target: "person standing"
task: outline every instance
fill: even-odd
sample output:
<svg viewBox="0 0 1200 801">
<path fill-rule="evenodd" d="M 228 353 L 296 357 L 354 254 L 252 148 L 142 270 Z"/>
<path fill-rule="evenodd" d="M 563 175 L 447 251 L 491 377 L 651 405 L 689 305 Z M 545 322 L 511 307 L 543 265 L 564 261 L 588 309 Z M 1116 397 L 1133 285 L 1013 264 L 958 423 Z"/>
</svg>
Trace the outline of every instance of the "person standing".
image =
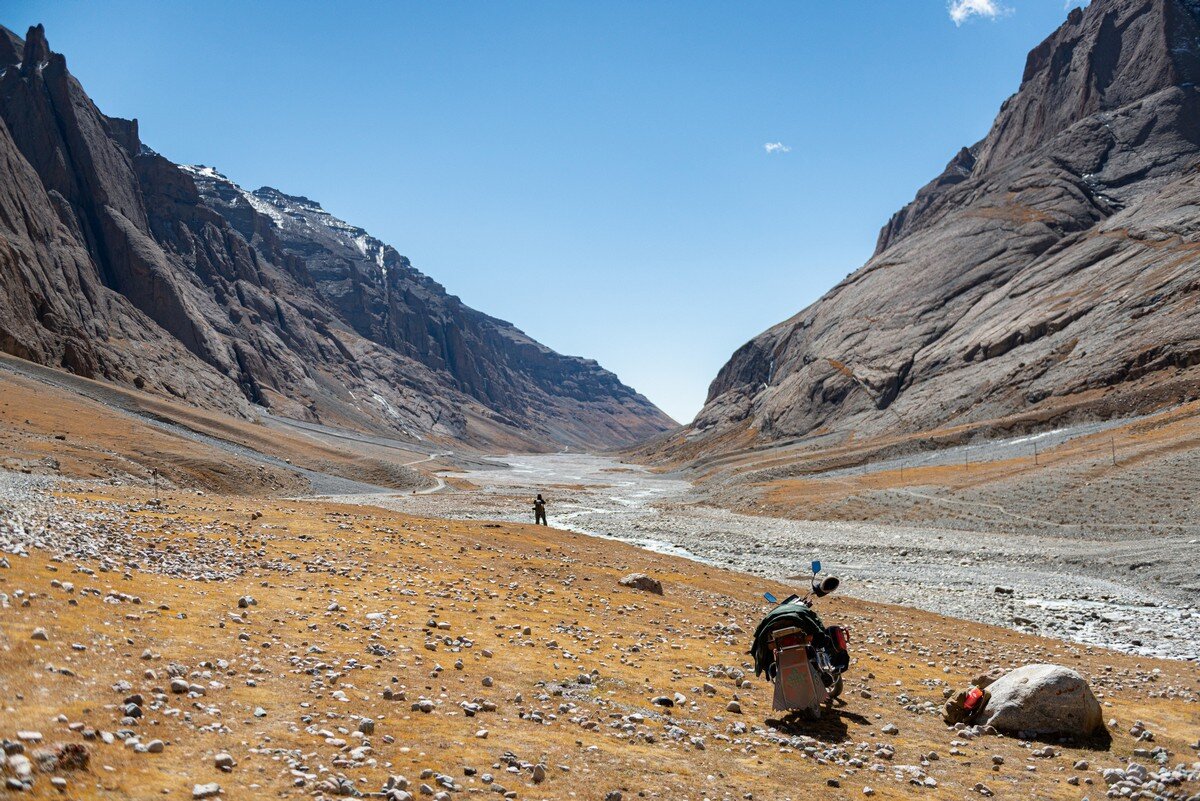
<svg viewBox="0 0 1200 801">
<path fill-rule="evenodd" d="M 541 494 L 538 494 L 533 505 L 533 509 L 535 516 L 535 524 L 548 525 L 547 521 L 545 508 L 546 504 Z"/>
</svg>

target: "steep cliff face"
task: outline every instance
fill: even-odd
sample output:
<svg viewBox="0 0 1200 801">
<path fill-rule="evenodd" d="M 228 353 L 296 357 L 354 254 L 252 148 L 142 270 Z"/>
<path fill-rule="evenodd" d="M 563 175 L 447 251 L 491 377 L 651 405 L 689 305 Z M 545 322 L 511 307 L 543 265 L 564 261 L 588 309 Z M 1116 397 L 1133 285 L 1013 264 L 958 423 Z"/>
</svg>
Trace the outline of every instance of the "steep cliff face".
<svg viewBox="0 0 1200 801">
<path fill-rule="evenodd" d="M 874 258 L 814 304 L 738 349 L 711 385 L 707 403 L 688 433 L 692 442 L 746 430 L 765 440 L 801 435 L 825 427 L 861 433 L 897 428 L 916 430 L 1011 415 L 1067 399 L 1086 399 L 1097 415 L 1132 410 L 1196 395 L 1200 352 L 1200 94 L 1200 4 L 1192 0 L 1094 0 L 1086 10 L 1072 10 L 1063 26 L 1030 53 L 1020 89 L 1004 105 L 986 138 L 956 155 L 944 171 L 883 227 Z"/>
<path fill-rule="evenodd" d="M 659 415 L 656 426 L 637 423 L 649 410 L 646 401 L 593 361 L 558 354 L 509 324 L 467 306 L 432 279 L 415 269 L 404 255 L 357 227 L 338 219 L 309 198 L 289 195 L 267 186 L 249 193 L 209 167 L 186 167 L 206 204 L 226 219 L 271 261 L 295 265 L 315 291 L 355 332 L 448 377 L 454 388 L 484 405 L 510 415 L 521 414 L 522 426 L 536 419 L 553 428 L 584 412 L 596 421 L 601 440 L 627 441 L 655 433 L 668 421 Z"/>
<path fill-rule="evenodd" d="M 50 53 L 40 26 L 32 29 L 24 42 L 5 30 L 0 40 L 0 230 L 0 348 L 24 358 L 181 397 L 203 398 L 212 406 L 245 414 L 248 404 L 230 390 L 227 377 L 188 349 L 184 339 L 200 346 L 181 308 L 183 301 L 177 285 L 144 233 L 145 214 L 129 158 L 110 134 L 109 120 L 97 111 L 68 72 L 63 57 Z M 183 338 L 167 335 L 157 319 L 181 333 Z"/>
<path fill-rule="evenodd" d="M 0 182 L 0 348 L 19 356 L 247 415 L 253 403 L 286 415 L 350 426 L 441 436 L 480 444 L 604 446 L 626 443 L 672 425 L 665 415 L 592 361 L 558 355 L 506 324 L 466 307 L 386 245 L 321 210 L 318 204 L 267 189 L 249 194 L 209 169 L 181 168 L 141 144 L 136 122 L 109 118 L 96 109 L 37 26 L 23 41 L 7 30 L 0 39 L 0 153 L 5 169 Z"/>
</svg>

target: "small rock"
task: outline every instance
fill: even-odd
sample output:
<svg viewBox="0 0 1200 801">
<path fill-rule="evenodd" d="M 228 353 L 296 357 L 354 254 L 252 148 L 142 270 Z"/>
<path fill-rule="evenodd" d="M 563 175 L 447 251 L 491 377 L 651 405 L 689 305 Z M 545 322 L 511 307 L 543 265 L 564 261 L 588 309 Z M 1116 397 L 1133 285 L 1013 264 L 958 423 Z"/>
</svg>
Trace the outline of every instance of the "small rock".
<svg viewBox="0 0 1200 801">
<path fill-rule="evenodd" d="M 635 573 L 626 576 L 619 580 L 619 585 L 659 595 L 663 595 L 663 590 L 661 582 L 643 573 Z"/>
</svg>

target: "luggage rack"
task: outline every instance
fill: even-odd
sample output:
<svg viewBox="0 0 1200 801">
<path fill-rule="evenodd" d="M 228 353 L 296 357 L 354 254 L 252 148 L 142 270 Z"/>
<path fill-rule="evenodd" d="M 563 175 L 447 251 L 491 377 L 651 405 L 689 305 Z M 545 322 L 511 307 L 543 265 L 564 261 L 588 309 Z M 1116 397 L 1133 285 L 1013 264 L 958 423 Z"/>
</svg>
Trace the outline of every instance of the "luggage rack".
<svg viewBox="0 0 1200 801">
<path fill-rule="evenodd" d="M 798 627 L 784 627 L 772 631 L 769 636 L 772 649 L 778 658 L 779 652 L 785 649 L 811 645 L 813 638 L 802 629 Z"/>
</svg>

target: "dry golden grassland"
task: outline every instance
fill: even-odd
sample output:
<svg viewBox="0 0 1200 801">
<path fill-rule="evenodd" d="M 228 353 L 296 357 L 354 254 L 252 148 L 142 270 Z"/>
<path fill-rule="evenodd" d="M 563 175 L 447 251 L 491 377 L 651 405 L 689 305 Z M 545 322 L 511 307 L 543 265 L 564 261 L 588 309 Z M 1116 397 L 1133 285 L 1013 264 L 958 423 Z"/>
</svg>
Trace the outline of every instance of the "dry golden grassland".
<svg viewBox="0 0 1200 801">
<path fill-rule="evenodd" d="M 200 485 L 231 492 L 245 491 L 263 493 L 278 491 L 301 492 L 304 484 L 287 471 L 245 463 L 211 447 L 168 433 L 133 417 L 120 415 L 92 400 L 20 376 L 0 373 L 0 468 L 75 478 L 107 478 L 115 476 L 149 481 L 157 475 L 164 481 L 184 485 Z"/>
<path fill-rule="evenodd" d="M 37 730 L 47 745 L 80 742 L 91 750 L 88 769 L 55 773 L 68 782 L 60 793 L 43 774 L 27 796 L 41 799 L 190 798 L 196 783 L 218 782 L 226 799 L 332 796 L 327 780 L 340 776 L 358 793 L 378 792 L 389 775 L 404 774 L 418 797 L 426 768 L 453 779 L 455 799 L 501 786 L 521 799 L 602 799 L 615 790 L 625 798 L 702 799 L 862 798 L 868 786 L 877 798 L 968 798 L 980 782 L 1001 798 L 1077 799 L 1105 794 L 1098 768 L 1124 766 L 1138 748 L 1165 746 L 1175 762 L 1192 762 L 1200 732 L 1200 680 L 1193 664 L 1146 659 L 842 597 L 821 602 L 824 618 L 851 626 L 854 663 L 847 677 L 846 703 L 817 722 L 773 723 L 769 684 L 752 676 L 737 686 L 764 590 L 787 591 L 755 578 L 545 527 L 419 519 L 365 507 L 115 488 L 59 497 L 61 527 L 103 533 L 103 550 L 91 557 L 61 556 L 83 540 L 73 533 L 0 569 L 8 606 L 0 611 L 0 738 Z M 1062 745 L 1051 759 L 1031 756 L 1042 744 L 991 736 L 968 739 L 946 728 L 938 714 L 945 688 L 959 688 L 987 669 L 1057 662 L 1086 674 L 1114 725 L 1108 746 Z M 161 754 L 85 738 L 86 729 L 132 732 L 141 744 L 162 740 Z M 634 570 L 653 573 L 666 588 L 662 597 L 620 587 L 616 580 Z M 142 693 L 144 717 L 124 725 L 122 701 Z M 171 667 L 203 694 L 170 692 Z M 1138 719 L 1156 736 L 1150 747 L 1127 734 Z M 670 710 L 652 704 L 650 698 L 679 693 L 687 699 Z M 229 773 L 213 766 L 222 751 L 237 761 Z M 359 732 L 363 717 L 375 721 L 372 733 Z M 219 568 L 224 577 L 192 577 Z"/>
</svg>

